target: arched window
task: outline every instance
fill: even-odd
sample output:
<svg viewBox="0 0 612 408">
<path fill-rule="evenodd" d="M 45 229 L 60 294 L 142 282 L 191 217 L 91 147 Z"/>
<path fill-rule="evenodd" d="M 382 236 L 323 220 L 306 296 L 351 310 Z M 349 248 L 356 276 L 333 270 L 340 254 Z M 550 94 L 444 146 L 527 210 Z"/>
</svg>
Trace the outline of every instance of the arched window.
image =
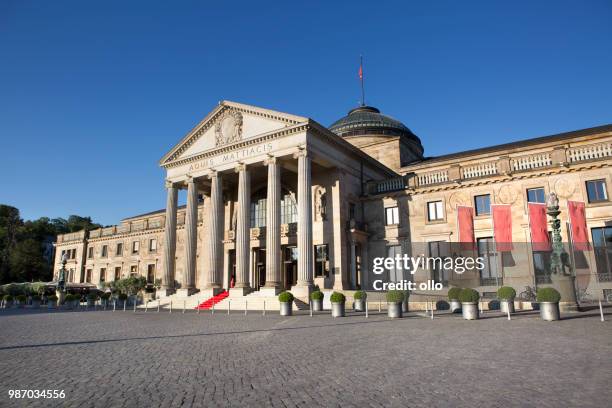
<svg viewBox="0 0 612 408">
<path fill-rule="evenodd" d="M 266 216 L 267 200 L 265 196 L 267 190 L 263 189 L 257 192 L 251 199 L 251 207 L 250 212 L 251 216 L 250 221 L 252 228 L 265 227 L 266 225 Z M 288 191 L 283 191 L 283 194 L 281 202 L 281 224 L 297 223 L 297 208 L 296 203 L 292 195 Z"/>
</svg>

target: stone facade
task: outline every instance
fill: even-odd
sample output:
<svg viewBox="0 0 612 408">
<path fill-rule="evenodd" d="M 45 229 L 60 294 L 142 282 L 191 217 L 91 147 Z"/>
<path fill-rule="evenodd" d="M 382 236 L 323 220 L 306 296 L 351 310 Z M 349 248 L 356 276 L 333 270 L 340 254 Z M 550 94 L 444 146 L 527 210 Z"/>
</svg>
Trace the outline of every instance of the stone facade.
<svg viewBox="0 0 612 408">
<path fill-rule="evenodd" d="M 608 193 L 612 187 L 612 125 L 432 158 L 423 158 L 420 142 L 408 129 L 388 120 L 372 134 L 362 134 L 352 121 L 343 120 L 342 125 L 353 133 L 333 132 L 307 118 L 231 102 L 222 102 L 159 161 L 166 171 L 167 209 L 123 220 L 121 225 L 57 237 L 55 269 L 58 273 L 62 252 L 75 250 L 74 257 L 69 256 L 70 281 L 96 283 L 135 274 L 162 282 L 158 294 L 169 295 L 176 291 L 185 298 L 195 292 L 208 297 L 232 286 L 231 297 L 242 297 L 257 291 L 271 296 L 286 288 L 304 299 L 315 285 L 323 289 L 348 290 L 373 287 L 372 258 L 388 256 L 390 251 L 402 253 L 431 249 L 430 242 L 457 242 L 456 206 L 473 206 L 475 197 L 488 195 L 490 204 L 503 203 L 512 205 L 514 242 L 530 242 L 526 206 L 528 189 L 544 189 L 537 194 L 555 192 L 560 196 L 563 226 L 567 220 L 567 199 L 587 202 L 588 230 L 612 225 L 612 207 L 608 199 L 590 203 L 585 182 L 601 179 Z M 515 258 L 512 266 L 503 265 L 499 278 L 518 289 L 535 282 L 534 260 L 528 252 Z M 490 214 L 475 217 L 476 238 L 493 237 Z M 590 252 L 581 266 L 590 276 L 603 273 Z M 413 276 L 393 276 L 422 282 L 443 277 L 425 269 Z M 484 292 L 497 289 L 490 279 L 477 279 L 468 283 Z M 177 207 L 177 192 L 181 189 L 187 190 L 187 206 Z M 439 201 L 439 214 L 431 220 L 427 205 Z M 397 216 L 389 223 L 388 212 Z M 567 230 L 563 228 L 563 240 L 567 241 Z"/>
</svg>

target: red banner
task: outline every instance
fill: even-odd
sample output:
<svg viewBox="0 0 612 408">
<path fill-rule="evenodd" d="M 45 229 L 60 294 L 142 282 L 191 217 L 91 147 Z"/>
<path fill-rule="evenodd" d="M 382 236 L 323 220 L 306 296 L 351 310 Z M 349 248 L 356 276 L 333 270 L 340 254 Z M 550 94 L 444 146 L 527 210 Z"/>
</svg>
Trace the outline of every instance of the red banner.
<svg viewBox="0 0 612 408">
<path fill-rule="evenodd" d="M 570 228 L 572 236 L 572 243 L 575 250 L 582 251 L 590 250 L 590 246 L 588 236 L 588 231 L 586 221 L 585 206 L 585 202 L 580 202 L 568 201 L 568 207 L 570 223 Z"/>
<path fill-rule="evenodd" d="M 462 243 L 461 248 L 464 249 L 475 249 L 474 220 L 473 222 L 474 215 L 474 211 L 472 207 L 461 206 L 457 206 L 458 237 L 458 241 Z"/>
<path fill-rule="evenodd" d="M 546 204 L 538 203 L 528 203 L 529 222 L 531 235 L 532 249 L 534 251 L 551 251 L 550 237 L 548 233 L 547 223 Z"/>
<path fill-rule="evenodd" d="M 512 222 L 511 205 L 491 205 L 492 211 L 494 237 L 497 251 L 505 252 L 513 250 L 512 241 Z"/>
</svg>

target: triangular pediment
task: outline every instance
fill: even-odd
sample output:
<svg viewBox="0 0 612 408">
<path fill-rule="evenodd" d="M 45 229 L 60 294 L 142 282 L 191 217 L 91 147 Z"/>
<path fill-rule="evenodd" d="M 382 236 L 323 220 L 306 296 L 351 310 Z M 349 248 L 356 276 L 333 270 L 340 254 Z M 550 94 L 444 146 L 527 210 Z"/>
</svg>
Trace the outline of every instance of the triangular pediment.
<svg viewBox="0 0 612 408">
<path fill-rule="evenodd" d="M 308 118 L 298 116 L 257 107 L 228 101 L 223 101 L 211 112 L 159 161 L 162 166 L 178 160 L 244 140 L 266 134 L 301 123 L 307 122 Z"/>
</svg>

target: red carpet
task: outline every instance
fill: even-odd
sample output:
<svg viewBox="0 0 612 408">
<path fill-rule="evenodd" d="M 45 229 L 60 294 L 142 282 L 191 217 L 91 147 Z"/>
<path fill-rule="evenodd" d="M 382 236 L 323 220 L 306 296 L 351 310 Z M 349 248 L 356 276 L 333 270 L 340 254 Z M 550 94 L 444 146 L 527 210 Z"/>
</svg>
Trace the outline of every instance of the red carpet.
<svg viewBox="0 0 612 408">
<path fill-rule="evenodd" d="M 222 301 L 224 299 L 229 296 L 229 292 L 225 290 L 224 291 L 210 298 L 198 305 L 195 309 L 202 309 L 206 310 L 211 309 L 213 305 L 218 303 Z"/>
</svg>

